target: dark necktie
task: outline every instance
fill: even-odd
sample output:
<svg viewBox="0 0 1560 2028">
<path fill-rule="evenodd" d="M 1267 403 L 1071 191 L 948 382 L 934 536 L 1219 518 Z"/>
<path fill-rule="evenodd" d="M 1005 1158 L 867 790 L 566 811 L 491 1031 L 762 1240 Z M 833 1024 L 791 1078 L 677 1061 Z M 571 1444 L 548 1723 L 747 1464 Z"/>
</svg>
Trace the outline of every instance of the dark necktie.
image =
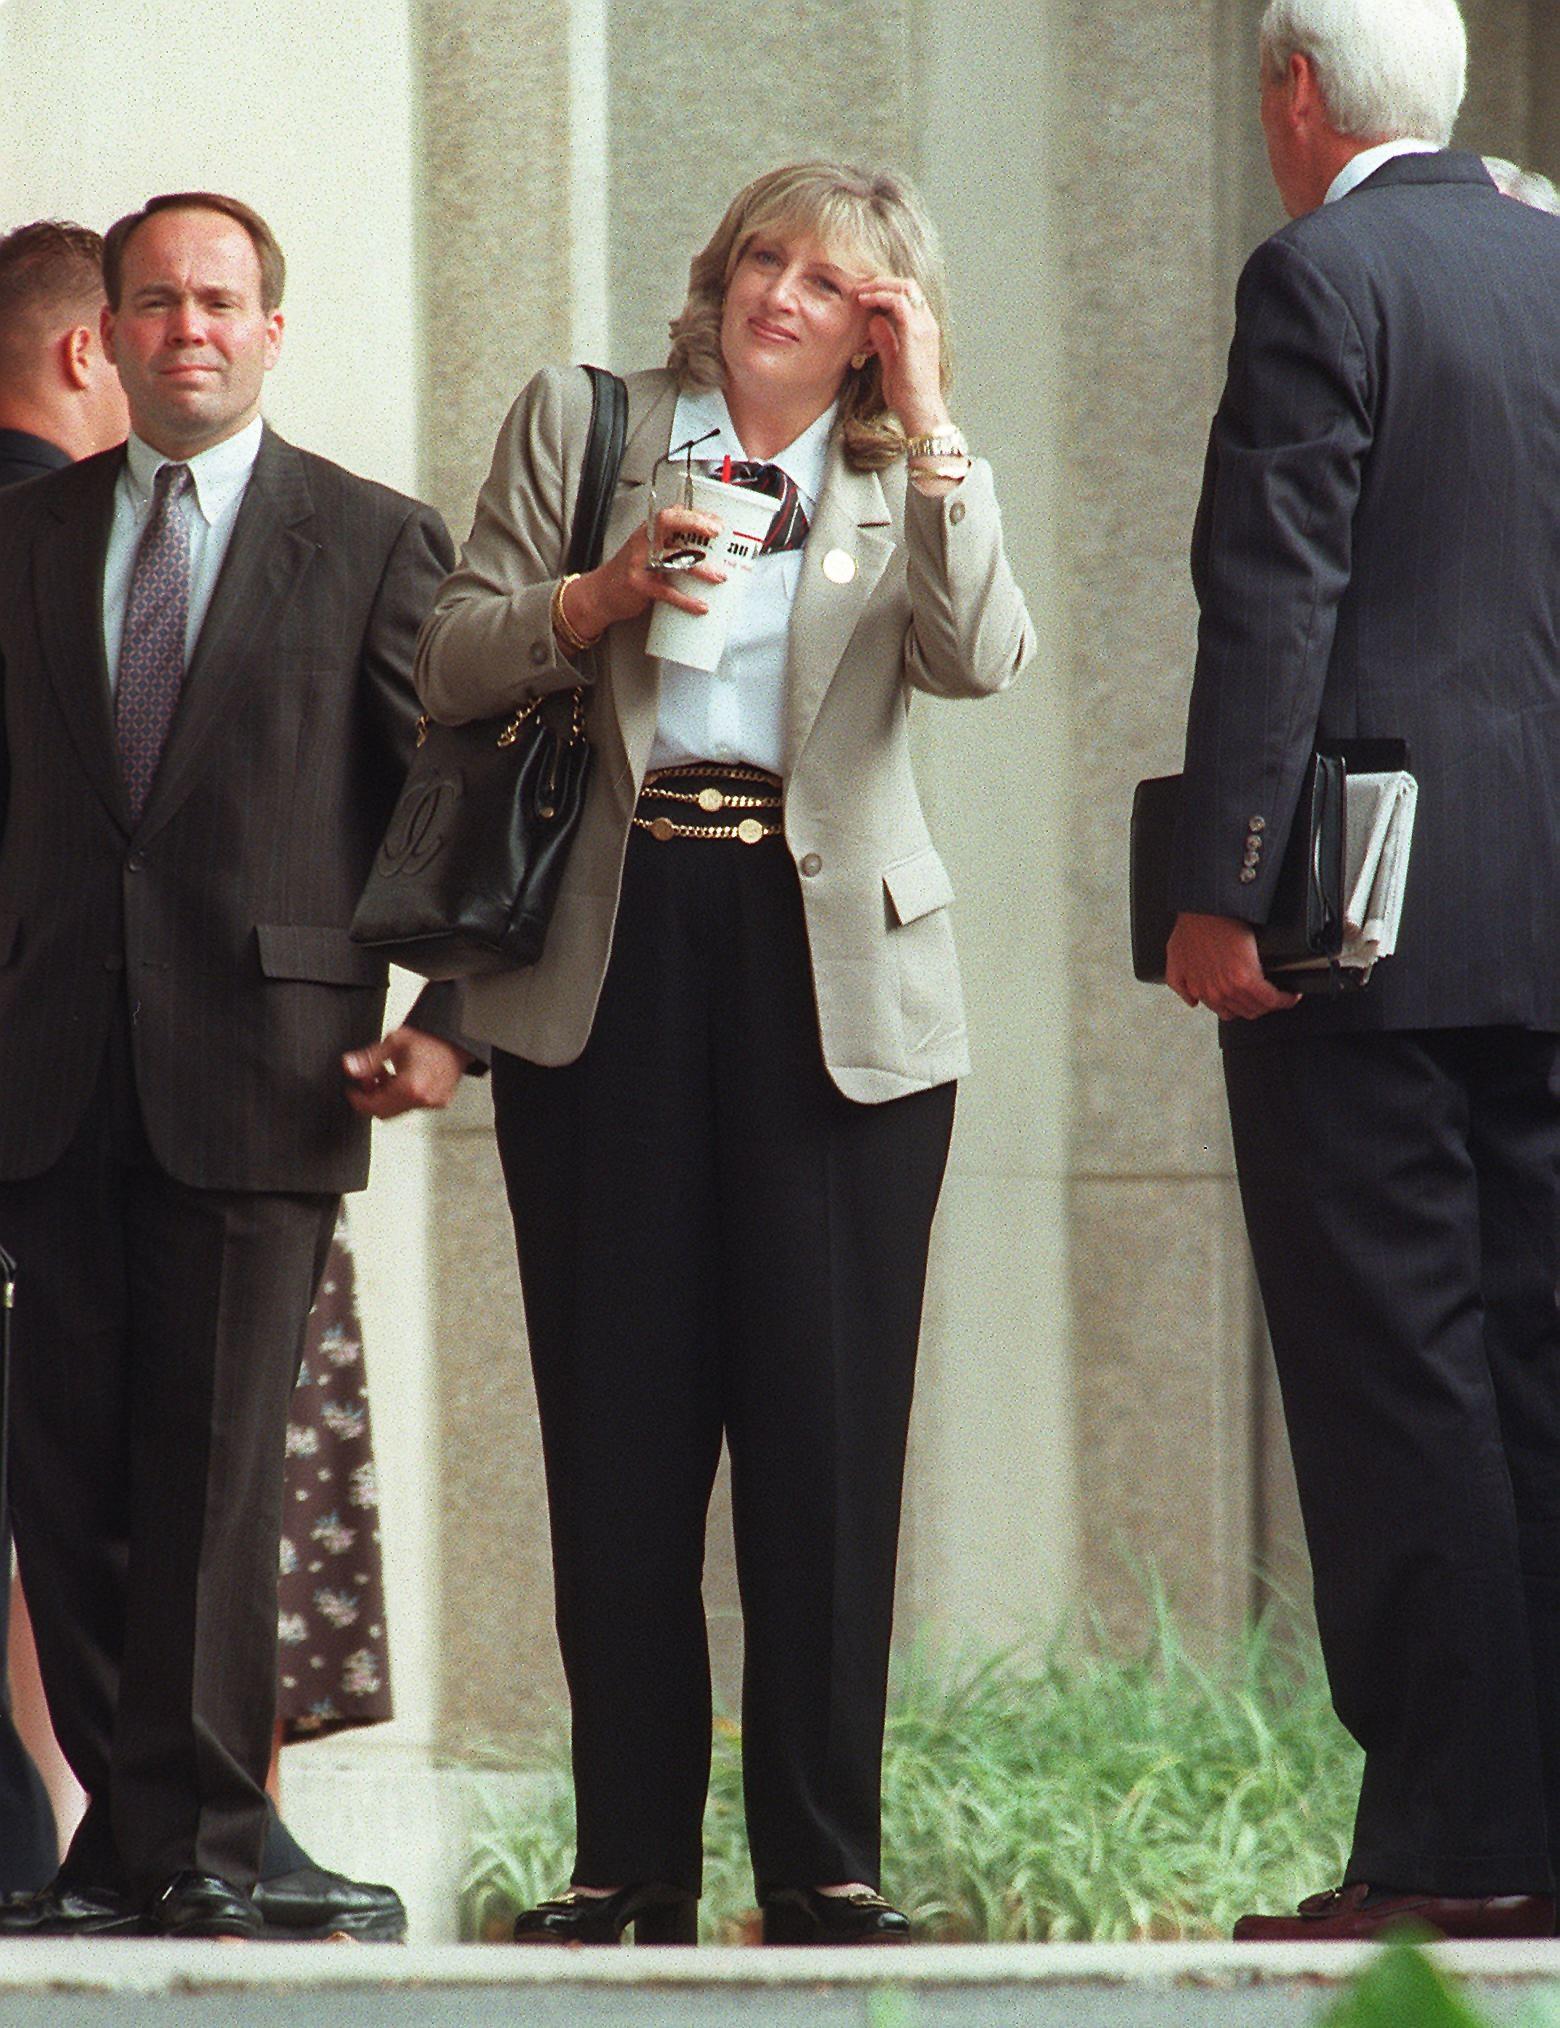
<svg viewBox="0 0 1560 2028">
<path fill-rule="evenodd" d="M 807 540 L 809 525 L 795 482 L 778 465 L 746 460 L 732 462 L 728 482 L 772 495 L 779 504 L 759 554 L 764 555 L 802 548 Z"/>
<path fill-rule="evenodd" d="M 141 817 L 173 718 L 183 680 L 190 591 L 190 537 L 180 500 L 192 482 L 186 464 L 163 464 L 155 475 L 153 506 L 136 555 L 127 602 L 119 662 L 115 706 L 117 744 L 133 820 Z"/>
</svg>

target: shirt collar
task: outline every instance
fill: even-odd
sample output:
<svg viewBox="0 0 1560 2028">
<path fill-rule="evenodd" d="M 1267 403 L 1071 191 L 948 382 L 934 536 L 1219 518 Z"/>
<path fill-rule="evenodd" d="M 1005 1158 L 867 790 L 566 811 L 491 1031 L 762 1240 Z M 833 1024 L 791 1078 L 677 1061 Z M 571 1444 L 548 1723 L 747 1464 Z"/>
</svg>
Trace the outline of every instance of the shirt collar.
<svg viewBox="0 0 1560 2028">
<path fill-rule="evenodd" d="M 138 509 L 150 498 L 157 471 L 166 464 L 184 462 L 188 466 L 199 511 L 211 525 L 245 488 L 257 458 L 263 434 L 263 421 L 258 416 L 242 430 L 184 461 L 171 460 L 132 432 L 127 444 L 127 464 L 134 498 Z"/>
<path fill-rule="evenodd" d="M 1442 152 L 1439 144 L 1422 138 L 1406 137 L 1387 141 L 1365 148 L 1351 158 L 1338 173 L 1329 187 L 1323 202 L 1328 205 L 1346 196 L 1387 161 L 1401 156 Z"/>
<path fill-rule="evenodd" d="M 697 455 L 701 461 L 730 455 L 735 461 L 749 456 L 738 438 L 721 389 L 685 390 L 678 395 L 671 439 L 674 448 L 715 428 L 719 434 L 700 446 Z M 797 488 L 809 517 L 815 510 L 824 475 L 829 440 L 839 411 L 835 402 L 798 437 L 768 461 L 786 472 Z"/>
</svg>

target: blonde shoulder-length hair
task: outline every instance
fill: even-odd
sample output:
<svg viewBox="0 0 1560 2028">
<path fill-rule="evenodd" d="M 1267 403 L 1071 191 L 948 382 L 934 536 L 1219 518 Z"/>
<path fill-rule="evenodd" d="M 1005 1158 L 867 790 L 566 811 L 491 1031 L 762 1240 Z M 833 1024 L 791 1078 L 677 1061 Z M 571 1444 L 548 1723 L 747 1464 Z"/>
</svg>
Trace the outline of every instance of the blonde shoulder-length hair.
<svg viewBox="0 0 1560 2028">
<path fill-rule="evenodd" d="M 942 339 L 940 379 L 945 391 L 950 379 L 944 279 L 937 235 L 912 188 L 899 177 L 832 162 L 804 162 L 770 170 L 747 185 L 731 203 L 710 241 L 692 260 L 686 304 L 670 326 L 671 346 L 667 363 L 683 390 L 722 387 L 726 374 L 720 339 L 725 294 L 733 271 L 755 233 L 777 225 L 811 234 L 832 251 L 864 262 L 874 271 L 909 278 L 918 285 L 938 324 Z M 874 353 L 860 369 L 848 365 L 841 388 L 839 424 L 847 462 L 857 470 L 881 470 L 904 453 L 904 433 L 884 402 L 879 361 Z"/>
</svg>

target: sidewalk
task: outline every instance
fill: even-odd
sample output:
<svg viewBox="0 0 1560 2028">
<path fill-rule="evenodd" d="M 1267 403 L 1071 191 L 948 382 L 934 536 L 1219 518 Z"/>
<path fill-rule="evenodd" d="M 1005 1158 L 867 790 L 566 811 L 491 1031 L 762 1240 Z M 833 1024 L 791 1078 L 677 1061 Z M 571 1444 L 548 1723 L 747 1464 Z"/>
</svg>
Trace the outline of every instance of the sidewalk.
<svg viewBox="0 0 1560 2028">
<path fill-rule="evenodd" d="M 1365 1962 L 1368 1947 L 1211 1945 L 914 1947 L 893 1951 L 668 1950 L 524 1951 L 499 1946 L 371 1947 L 236 1946 L 119 1942 L 0 1945 L 0 2028 L 302 2028 L 728 2028 L 1134 2028 L 1312 2028 L 1331 1996 Z M 1468 1996 L 1496 2022 L 1509 2023 L 1537 1988 L 1553 1987 L 1560 2021 L 1560 1943 L 1443 1945 L 1439 1963 L 1467 1981 Z"/>
</svg>

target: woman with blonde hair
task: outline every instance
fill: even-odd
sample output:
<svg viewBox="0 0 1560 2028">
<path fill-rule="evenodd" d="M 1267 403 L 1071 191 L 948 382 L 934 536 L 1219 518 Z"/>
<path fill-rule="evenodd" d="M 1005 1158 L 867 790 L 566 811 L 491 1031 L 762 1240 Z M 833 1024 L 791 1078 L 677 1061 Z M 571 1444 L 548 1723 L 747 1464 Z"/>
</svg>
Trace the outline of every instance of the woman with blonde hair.
<svg viewBox="0 0 1560 2028">
<path fill-rule="evenodd" d="M 541 961 L 470 984 L 464 1023 L 493 1044 L 496 1127 L 515 1227 L 546 1461 L 559 1631 L 571 1699 L 579 1846 L 572 1890 L 518 1918 L 520 1941 L 693 1941 L 712 1720 L 701 1576 L 706 1511 L 723 1436 L 728 1446 L 745 1637 L 743 1740 L 748 1833 L 767 1942 L 900 1942 L 909 1924 L 878 1892 L 880 1760 L 903 1462 L 930 1231 L 967 1052 L 945 876 L 911 779 L 906 720 L 913 696 L 978 697 L 1003 689 L 1032 652 L 1031 625 L 1005 559 L 989 466 L 970 456 L 947 408 L 940 266 L 932 230 L 903 182 L 828 162 L 772 170 L 739 193 L 693 267 L 666 368 L 630 376 L 627 443 L 599 567 L 575 578 L 562 570 L 591 404 L 583 373 L 540 372 L 505 421 L 468 544 L 422 635 L 415 678 L 430 713 L 452 724 L 509 710 L 535 694 L 584 682 L 595 770 Z M 716 669 L 707 673 L 647 651 L 655 607 L 703 612 L 698 581 L 660 568 L 656 551 L 713 536 L 719 522 L 673 500 L 645 524 L 648 487 L 665 499 L 669 451 L 769 493 L 776 507 Z"/>
</svg>

